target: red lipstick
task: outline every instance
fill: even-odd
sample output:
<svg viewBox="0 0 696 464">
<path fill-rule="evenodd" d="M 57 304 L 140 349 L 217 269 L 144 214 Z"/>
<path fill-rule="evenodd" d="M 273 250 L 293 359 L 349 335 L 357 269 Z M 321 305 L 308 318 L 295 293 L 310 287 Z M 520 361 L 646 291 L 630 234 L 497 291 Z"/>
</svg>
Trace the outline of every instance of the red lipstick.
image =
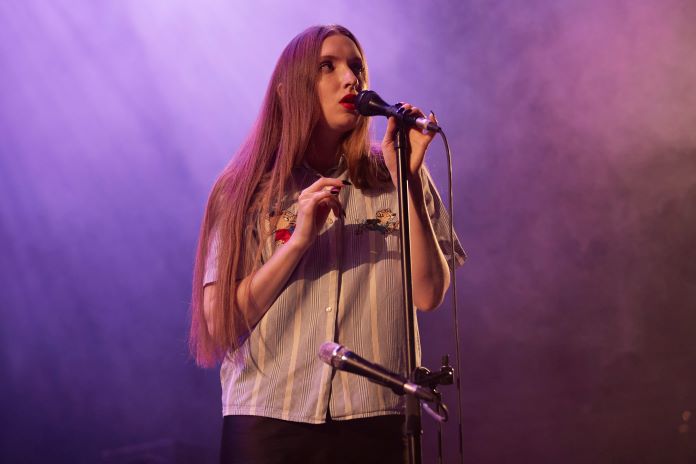
<svg viewBox="0 0 696 464">
<path fill-rule="evenodd" d="M 354 103 L 356 96 L 355 94 L 347 94 L 341 99 L 339 103 L 345 108 L 351 111 L 355 111 L 355 105 Z"/>
</svg>

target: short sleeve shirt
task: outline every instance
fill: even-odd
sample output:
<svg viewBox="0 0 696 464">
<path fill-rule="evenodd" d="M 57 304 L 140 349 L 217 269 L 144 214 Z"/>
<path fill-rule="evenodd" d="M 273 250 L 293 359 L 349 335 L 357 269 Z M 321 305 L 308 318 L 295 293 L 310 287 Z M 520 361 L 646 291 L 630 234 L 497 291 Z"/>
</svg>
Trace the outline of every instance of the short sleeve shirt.
<svg viewBox="0 0 696 464">
<path fill-rule="evenodd" d="M 258 323 L 240 348 L 226 356 L 221 367 L 222 415 L 254 415 L 313 424 L 325 422 L 328 412 L 334 421 L 403 413 L 403 400 L 390 390 L 359 376 L 334 369 L 319 359 L 319 347 L 326 341 L 336 342 L 365 358 L 406 376 L 405 337 L 399 243 L 398 195 L 394 188 L 363 190 L 346 185 L 337 196 L 346 211 L 345 219 L 337 218 L 332 213 L 311 246 L 294 269 L 283 290 Z M 263 247 L 262 262 L 268 259 L 276 248 L 289 239 L 294 230 L 299 192 L 318 179 L 319 175 L 305 165 L 293 169 L 290 193 L 279 210 L 267 219 L 272 233 Z M 447 259 L 450 255 L 449 218 L 429 175 L 424 169 L 422 173 L 427 211 L 440 246 Z M 215 282 L 217 247 L 214 239 L 211 244 L 205 279 L 206 283 Z M 455 253 L 458 266 L 464 262 L 465 254 L 455 237 Z M 342 170 L 335 178 L 347 179 L 347 171 Z M 420 343 L 416 333 L 418 361 L 420 357 Z"/>
</svg>

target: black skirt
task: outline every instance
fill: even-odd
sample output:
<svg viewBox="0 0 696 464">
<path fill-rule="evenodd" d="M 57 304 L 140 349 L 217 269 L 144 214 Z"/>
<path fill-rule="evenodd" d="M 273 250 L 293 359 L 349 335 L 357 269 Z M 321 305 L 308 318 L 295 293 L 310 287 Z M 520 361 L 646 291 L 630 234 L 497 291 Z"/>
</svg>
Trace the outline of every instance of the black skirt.
<svg viewBox="0 0 696 464">
<path fill-rule="evenodd" d="M 225 416 L 223 422 L 220 462 L 224 464 L 263 464 L 360 463 L 401 464 L 407 461 L 407 448 L 403 432 L 404 416 L 392 415 L 340 421 L 330 419 L 324 424 L 308 424 L 256 416 Z"/>
</svg>

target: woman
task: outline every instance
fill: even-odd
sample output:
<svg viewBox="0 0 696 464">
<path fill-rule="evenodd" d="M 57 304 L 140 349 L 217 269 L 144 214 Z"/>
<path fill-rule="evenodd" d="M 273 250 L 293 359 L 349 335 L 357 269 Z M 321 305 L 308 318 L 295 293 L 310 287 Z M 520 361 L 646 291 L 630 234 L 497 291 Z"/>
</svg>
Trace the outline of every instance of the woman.
<svg viewBox="0 0 696 464">
<path fill-rule="evenodd" d="M 402 462 L 404 449 L 401 428 L 403 420 L 400 398 L 389 390 L 354 375 L 334 371 L 317 358 L 321 343 L 333 340 L 396 372 L 405 372 L 398 234 L 395 149 L 392 141 L 397 124 L 390 119 L 379 151 L 371 149 L 367 119 L 358 115 L 352 101 L 357 92 L 367 86 L 367 67 L 362 49 L 352 33 L 339 25 L 310 27 L 293 39 L 284 50 L 274 70 L 255 128 L 217 181 L 209 198 L 201 230 L 193 281 L 191 348 L 199 365 L 212 366 L 222 359 L 223 423 L 222 462 Z M 443 252 L 448 223 L 439 197 L 421 163 L 434 134 L 411 130 L 410 190 L 414 304 L 424 311 L 438 307 L 449 284 L 449 268 Z M 422 114 L 419 109 L 403 103 L 402 111 Z"/>
</svg>

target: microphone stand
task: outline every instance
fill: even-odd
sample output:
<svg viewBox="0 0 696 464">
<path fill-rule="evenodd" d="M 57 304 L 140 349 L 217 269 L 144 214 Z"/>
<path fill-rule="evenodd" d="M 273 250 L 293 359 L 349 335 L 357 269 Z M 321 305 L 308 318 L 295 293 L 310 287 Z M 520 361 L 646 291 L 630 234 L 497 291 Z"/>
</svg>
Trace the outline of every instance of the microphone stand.
<svg viewBox="0 0 696 464">
<path fill-rule="evenodd" d="M 408 178 L 410 153 L 411 149 L 407 135 L 409 129 L 400 122 L 395 139 L 395 148 L 397 160 L 399 215 L 401 219 L 400 234 L 403 297 L 406 326 L 407 369 L 411 381 L 415 381 L 416 370 L 415 315 L 413 299 L 411 264 L 409 202 L 409 185 Z M 422 448 L 421 437 L 422 433 L 420 401 L 413 395 L 406 395 L 406 414 L 405 431 L 408 443 L 408 455 L 410 464 L 422 464 Z"/>
</svg>

